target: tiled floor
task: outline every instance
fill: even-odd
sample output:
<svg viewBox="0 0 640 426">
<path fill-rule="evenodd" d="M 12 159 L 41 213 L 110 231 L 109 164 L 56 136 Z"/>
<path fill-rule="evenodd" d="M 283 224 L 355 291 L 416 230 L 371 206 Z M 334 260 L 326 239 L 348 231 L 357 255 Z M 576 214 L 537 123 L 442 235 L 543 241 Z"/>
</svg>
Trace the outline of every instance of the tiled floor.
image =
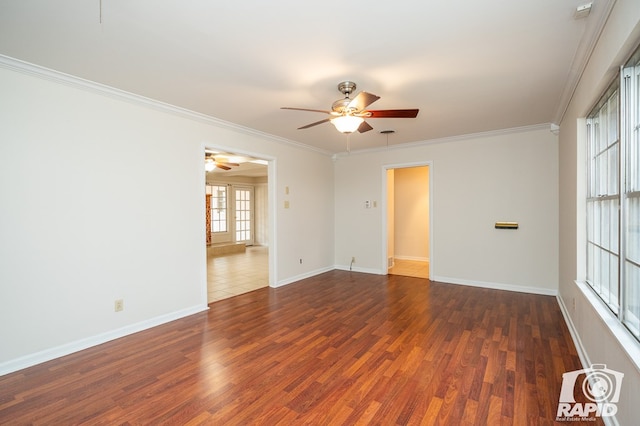
<svg viewBox="0 0 640 426">
<path fill-rule="evenodd" d="M 394 275 L 400 275 L 416 277 L 423 278 L 429 278 L 429 261 L 416 261 L 412 260 L 394 259 L 394 266 L 388 270 L 388 273 Z"/>
<path fill-rule="evenodd" d="M 268 286 L 268 248 L 263 246 L 252 246 L 247 248 L 245 253 L 231 254 L 214 256 L 208 252 L 207 265 L 208 303 L 220 300 Z"/>
</svg>

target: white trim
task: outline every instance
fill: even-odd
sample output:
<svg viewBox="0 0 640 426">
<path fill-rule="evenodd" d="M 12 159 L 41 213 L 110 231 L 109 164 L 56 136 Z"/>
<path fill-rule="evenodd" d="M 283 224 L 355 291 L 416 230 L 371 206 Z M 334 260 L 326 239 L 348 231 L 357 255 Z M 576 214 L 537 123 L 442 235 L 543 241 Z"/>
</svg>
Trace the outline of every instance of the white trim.
<svg viewBox="0 0 640 426">
<path fill-rule="evenodd" d="M 329 151 L 304 144 L 263 132 L 197 112 L 176 106 L 92 81 L 23 61 L 4 55 L 0 54 L 0 67 L 72 87 L 132 103 L 207 124 L 267 139 L 287 145 L 327 155 L 332 155 Z"/>
<path fill-rule="evenodd" d="M 197 305 L 192 307 L 162 315 L 133 324 L 65 344 L 38 352 L 0 363 L 0 376 L 4 375 L 29 367 L 61 357 L 120 338 L 198 313 L 203 312 L 209 309 L 207 305 Z"/>
<path fill-rule="evenodd" d="M 348 265 L 335 265 L 334 268 L 335 269 L 343 271 L 355 272 L 362 273 L 380 275 L 385 275 L 387 274 L 386 269 L 383 273 L 383 271 L 379 269 L 367 268 L 357 267 L 355 266 L 351 267 Z"/>
<path fill-rule="evenodd" d="M 619 343 L 622 349 L 636 369 L 640 372 L 640 344 L 624 325 L 620 321 L 609 309 L 603 301 L 594 292 L 587 283 L 580 281 L 573 281 L 581 292 L 593 308 L 598 317 Z"/>
<path fill-rule="evenodd" d="M 510 291 L 533 294 L 556 296 L 558 293 L 557 289 L 549 289 L 537 287 L 524 286 L 511 284 L 487 282 L 449 277 L 435 276 L 430 275 L 430 280 L 443 283 L 459 285 L 465 285 L 469 286 L 493 289 Z"/>
<path fill-rule="evenodd" d="M 553 117 L 555 123 L 561 123 L 563 120 L 569 105 L 586 67 L 604 28 L 614 6 L 616 0 L 604 0 L 604 2 L 598 2 L 597 6 L 593 9 L 591 18 L 586 21 L 587 27 L 582 36 L 571 65 L 569 71 L 558 105 Z"/>
<path fill-rule="evenodd" d="M 559 293 L 556 298 L 563 316 L 568 328 L 581 363 L 583 368 L 589 368 L 592 364 L 589 356 L 580 338 L 580 336 L 563 299 Z M 598 315 L 610 329 L 617 339 L 617 332 L 609 327 L 609 321 L 602 319 L 602 314 L 606 312 L 615 318 L 599 299 L 589 288 L 584 288 L 587 284 L 575 280 L 575 284 L 590 302 L 593 302 L 592 298 L 598 299 L 597 304 L 592 304 Z M 615 416 L 609 417 L 601 417 L 605 424 L 613 426 L 620 424 Z M 640 361 L 640 355 L 637 354 L 635 360 L 629 350 L 627 345 L 621 341 L 621 344 L 632 361 L 638 367 L 637 362 Z M 628 331 L 624 329 L 628 338 L 630 338 L 635 342 L 633 346 L 635 346 L 639 354 L 640 354 L 640 347 L 638 347 L 638 343 L 633 337 L 628 335 Z M 620 327 L 625 328 L 618 322 L 616 317 L 616 321 Z"/>
<path fill-rule="evenodd" d="M 269 250 L 268 251 L 268 280 L 270 287 L 276 287 L 278 272 L 278 264 L 277 260 L 278 246 L 278 212 L 277 208 L 278 204 L 277 191 L 277 159 L 274 157 L 270 157 L 268 163 L 268 179 L 267 183 L 268 213 L 268 227 L 267 234 Z"/>
<path fill-rule="evenodd" d="M 552 123 L 542 123 L 540 124 L 510 128 L 496 130 L 441 138 L 406 143 L 380 147 L 358 150 L 352 150 L 349 152 L 341 152 L 333 155 L 334 161 L 341 157 L 346 157 L 361 154 L 377 152 L 386 152 L 394 150 L 438 144 L 455 142 L 481 138 L 487 138 L 497 136 L 536 131 L 543 130 L 549 130 Z"/>
<path fill-rule="evenodd" d="M 329 267 L 322 268 L 295 276 L 287 278 L 281 281 L 279 281 L 272 287 L 280 287 L 286 285 L 308 278 L 327 272 L 331 271 L 335 269 L 335 268 L 331 266 Z"/>
<path fill-rule="evenodd" d="M 562 313 L 575 346 L 583 368 L 587 368 L 592 364 L 588 355 L 581 340 L 578 332 L 574 324 L 571 319 L 569 312 L 560 294 L 559 293 L 556 297 Z"/>
<path fill-rule="evenodd" d="M 427 257 L 408 256 L 396 255 L 395 254 L 394 259 L 402 260 L 417 261 L 425 262 L 429 262 L 429 258 Z"/>
</svg>

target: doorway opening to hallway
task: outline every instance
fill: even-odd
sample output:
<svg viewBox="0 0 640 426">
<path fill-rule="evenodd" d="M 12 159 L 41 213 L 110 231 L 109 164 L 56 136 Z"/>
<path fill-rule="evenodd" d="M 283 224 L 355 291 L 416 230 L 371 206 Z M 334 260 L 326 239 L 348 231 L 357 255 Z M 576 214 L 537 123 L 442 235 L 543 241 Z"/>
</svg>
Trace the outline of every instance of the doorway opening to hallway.
<svg viewBox="0 0 640 426">
<path fill-rule="evenodd" d="M 386 265 L 388 274 L 410 276 L 424 278 L 429 278 L 431 262 L 430 255 L 430 166 L 426 164 L 417 166 L 394 167 L 386 169 L 387 212 L 386 229 Z"/>
</svg>

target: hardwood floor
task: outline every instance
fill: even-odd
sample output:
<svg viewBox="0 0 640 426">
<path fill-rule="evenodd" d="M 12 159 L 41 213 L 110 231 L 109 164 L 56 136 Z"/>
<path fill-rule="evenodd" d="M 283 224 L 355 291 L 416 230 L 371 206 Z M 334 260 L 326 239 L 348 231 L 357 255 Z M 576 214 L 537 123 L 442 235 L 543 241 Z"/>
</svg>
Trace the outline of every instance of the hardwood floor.
<svg viewBox="0 0 640 426">
<path fill-rule="evenodd" d="M 210 310 L 43 364 L 0 377 L 0 424 L 92 424 L 246 425 L 459 424 L 554 424 L 563 372 L 582 368 L 555 298 L 550 297 L 437 283 L 418 278 L 333 271 L 280 288 L 264 288 L 210 304 Z"/>
</svg>

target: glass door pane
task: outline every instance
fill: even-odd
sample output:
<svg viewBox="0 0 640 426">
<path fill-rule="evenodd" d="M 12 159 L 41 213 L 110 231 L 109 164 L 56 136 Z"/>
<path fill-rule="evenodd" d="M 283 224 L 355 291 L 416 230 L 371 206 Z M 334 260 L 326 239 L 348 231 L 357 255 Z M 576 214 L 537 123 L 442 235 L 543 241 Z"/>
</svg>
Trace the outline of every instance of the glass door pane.
<svg viewBox="0 0 640 426">
<path fill-rule="evenodd" d="M 253 245 L 253 199 L 252 188 L 235 187 L 235 224 L 236 242 L 244 242 L 248 245 Z"/>
</svg>

